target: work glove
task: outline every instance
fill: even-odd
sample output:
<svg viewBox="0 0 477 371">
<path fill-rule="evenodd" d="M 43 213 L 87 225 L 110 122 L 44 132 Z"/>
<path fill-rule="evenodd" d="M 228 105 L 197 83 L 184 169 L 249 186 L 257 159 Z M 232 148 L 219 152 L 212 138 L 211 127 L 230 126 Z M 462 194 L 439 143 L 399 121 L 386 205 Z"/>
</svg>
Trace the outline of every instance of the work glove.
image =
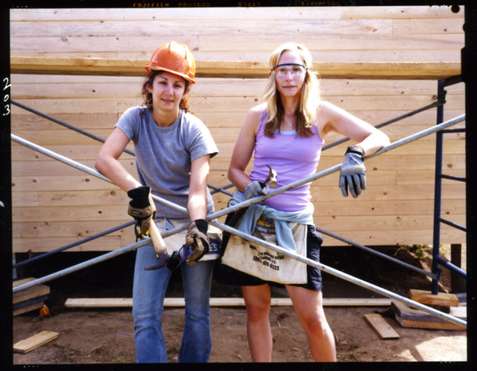
<svg viewBox="0 0 477 371">
<path fill-rule="evenodd" d="M 264 182 L 255 181 L 251 181 L 246 187 L 244 191 L 244 195 L 246 199 L 248 199 L 261 195 L 265 195 L 266 193 L 265 189 L 266 185 Z"/>
<path fill-rule="evenodd" d="M 186 259 L 187 264 L 193 264 L 198 261 L 201 257 L 209 251 L 209 245 L 210 243 L 207 235 L 208 227 L 208 222 L 204 219 L 198 219 L 193 222 L 189 226 L 187 231 L 185 240 L 186 244 L 191 247 L 191 251 L 190 255 Z"/>
<path fill-rule="evenodd" d="M 356 145 L 352 145 L 346 150 L 340 171 L 339 186 L 344 197 L 348 197 L 348 191 L 356 199 L 366 187 L 366 168 L 364 164 L 364 152 L 362 148 Z"/>
<path fill-rule="evenodd" d="M 149 236 L 149 231 L 151 223 L 155 215 L 156 209 L 149 186 L 141 186 L 130 190 L 127 193 L 131 200 L 128 207 L 128 214 L 134 218 L 136 222 L 135 229 L 136 239 L 144 238 L 145 236 Z"/>
</svg>

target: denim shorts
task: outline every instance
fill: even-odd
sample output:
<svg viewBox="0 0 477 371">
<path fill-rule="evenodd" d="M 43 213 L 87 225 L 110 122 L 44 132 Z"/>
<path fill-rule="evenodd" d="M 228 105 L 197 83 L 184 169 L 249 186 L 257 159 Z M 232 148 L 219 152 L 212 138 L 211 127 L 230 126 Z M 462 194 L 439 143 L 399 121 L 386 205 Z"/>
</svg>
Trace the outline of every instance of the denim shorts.
<svg viewBox="0 0 477 371">
<path fill-rule="evenodd" d="M 247 286 L 252 286 L 266 284 L 278 287 L 284 287 L 284 284 L 270 281 L 266 281 L 235 269 L 221 263 L 221 260 L 218 260 L 214 270 L 214 278 L 218 283 L 230 285 Z M 319 233 L 313 225 L 308 225 L 307 236 L 307 258 L 319 262 L 320 256 L 320 249 L 323 241 Z M 320 269 L 307 265 L 307 284 L 290 284 L 293 286 L 303 287 L 310 290 L 317 291 L 321 291 L 322 287 L 322 278 Z"/>
</svg>

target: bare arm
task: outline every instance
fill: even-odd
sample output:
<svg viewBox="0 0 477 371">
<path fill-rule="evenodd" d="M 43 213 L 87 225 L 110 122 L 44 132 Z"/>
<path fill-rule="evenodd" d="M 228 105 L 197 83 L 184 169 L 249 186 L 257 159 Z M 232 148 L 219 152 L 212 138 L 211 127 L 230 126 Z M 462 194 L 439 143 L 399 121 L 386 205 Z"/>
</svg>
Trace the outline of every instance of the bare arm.
<svg viewBox="0 0 477 371">
<path fill-rule="evenodd" d="M 369 123 L 334 105 L 324 101 L 319 104 L 326 120 L 326 124 L 322 131 L 326 134 L 329 131 L 333 130 L 351 139 L 356 141 L 359 146 L 364 150 L 365 155 L 372 154 L 390 143 L 388 136 Z"/>
<path fill-rule="evenodd" d="M 209 160 L 210 156 L 207 155 L 192 161 L 191 166 L 191 173 L 189 187 L 189 194 L 187 207 L 191 221 L 199 219 L 205 219 L 207 215 L 207 178 L 210 168 Z"/>
<path fill-rule="evenodd" d="M 260 116 L 260 112 L 256 107 L 248 112 L 246 116 L 238 138 L 235 144 L 231 160 L 228 171 L 228 178 L 242 193 L 250 182 L 250 177 L 244 172 L 251 158 L 255 145 L 255 138 Z"/>
<path fill-rule="evenodd" d="M 96 161 L 95 166 L 98 171 L 109 179 L 120 188 L 126 192 L 134 188 L 141 186 L 141 183 L 132 176 L 122 165 L 118 160 L 118 159 L 127 146 L 129 139 L 120 128 L 115 128 L 101 148 Z"/>
</svg>

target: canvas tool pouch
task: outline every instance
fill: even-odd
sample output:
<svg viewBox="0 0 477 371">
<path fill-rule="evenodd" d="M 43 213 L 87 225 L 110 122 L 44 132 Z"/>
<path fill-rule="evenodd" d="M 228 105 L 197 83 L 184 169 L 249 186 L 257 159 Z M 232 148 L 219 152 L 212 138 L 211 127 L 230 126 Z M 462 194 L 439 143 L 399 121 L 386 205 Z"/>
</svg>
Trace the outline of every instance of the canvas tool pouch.
<svg viewBox="0 0 477 371">
<path fill-rule="evenodd" d="M 224 254 L 222 257 L 222 263 L 233 268 L 266 281 L 270 281 L 285 284 L 303 284 L 307 283 L 307 267 L 305 263 L 300 262 L 293 258 L 284 255 L 273 250 L 252 244 L 235 235 L 231 235 L 228 240 Z M 252 235 L 269 242 L 278 245 L 276 240 L 275 233 L 274 221 L 261 216 L 258 220 Z M 293 233 L 296 247 L 295 253 L 306 257 L 307 241 L 307 224 L 289 223 Z"/>
</svg>

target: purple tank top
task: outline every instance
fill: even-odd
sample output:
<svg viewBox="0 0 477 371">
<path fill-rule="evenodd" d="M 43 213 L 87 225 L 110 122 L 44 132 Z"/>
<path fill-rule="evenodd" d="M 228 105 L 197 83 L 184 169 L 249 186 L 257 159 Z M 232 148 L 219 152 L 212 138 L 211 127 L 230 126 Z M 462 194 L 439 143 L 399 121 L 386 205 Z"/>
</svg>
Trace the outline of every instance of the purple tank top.
<svg viewBox="0 0 477 371">
<path fill-rule="evenodd" d="M 316 126 L 311 127 L 314 135 L 308 137 L 300 137 L 293 131 L 288 131 L 276 132 L 273 138 L 268 137 L 264 135 L 265 123 L 268 116 L 266 110 L 261 116 L 256 137 L 253 166 L 250 176 L 251 180 L 264 181 L 268 175 L 268 164 L 277 171 L 278 187 L 286 185 L 294 181 L 307 177 L 315 172 L 319 162 L 323 143 Z M 311 201 L 310 184 L 306 184 L 265 200 L 265 204 L 278 210 L 283 211 L 299 211 L 305 209 Z"/>
</svg>

